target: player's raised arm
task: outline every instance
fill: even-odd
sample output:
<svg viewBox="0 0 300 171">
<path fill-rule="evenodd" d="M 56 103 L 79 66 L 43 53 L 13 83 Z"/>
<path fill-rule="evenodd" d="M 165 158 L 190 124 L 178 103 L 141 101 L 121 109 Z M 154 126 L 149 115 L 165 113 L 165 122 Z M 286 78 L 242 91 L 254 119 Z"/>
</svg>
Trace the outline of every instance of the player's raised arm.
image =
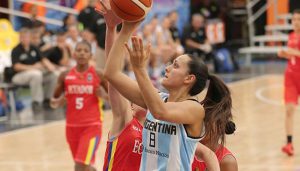
<svg viewBox="0 0 300 171">
<path fill-rule="evenodd" d="M 128 111 L 129 107 L 129 102 L 114 88 L 112 84 L 108 84 L 108 94 L 110 103 L 112 108 L 113 120 L 112 127 L 110 131 L 110 134 L 114 134 L 114 132 L 119 132 L 117 128 L 120 128 L 121 124 L 123 127 L 125 122 L 132 119 L 132 113 Z M 114 41 L 116 37 L 116 26 L 121 23 L 121 19 L 114 14 L 110 8 L 109 4 L 105 1 L 100 1 L 101 3 L 101 9 L 96 9 L 97 12 L 104 16 L 106 23 L 107 28 L 106 29 L 105 53 L 106 59 L 108 56 Z"/>
<path fill-rule="evenodd" d="M 132 102 L 144 108 L 146 108 L 146 106 L 143 99 L 139 88 L 136 82 L 123 73 L 122 72 L 125 54 L 125 50 L 124 43 L 128 41 L 132 34 L 139 24 L 139 23 L 135 22 L 137 23 L 129 23 L 125 25 L 123 23 L 123 25 L 122 29 L 114 43 L 110 52 L 108 58 L 105 68 L 104 73 L 105 78 L 126 98 Z"/>
</svg>

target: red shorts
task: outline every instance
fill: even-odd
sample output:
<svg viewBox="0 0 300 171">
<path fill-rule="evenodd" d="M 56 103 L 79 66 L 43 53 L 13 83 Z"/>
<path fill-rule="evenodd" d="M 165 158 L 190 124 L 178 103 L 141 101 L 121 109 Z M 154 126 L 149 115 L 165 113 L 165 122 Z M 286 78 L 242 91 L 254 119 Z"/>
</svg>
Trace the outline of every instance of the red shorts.
<svg viewBox="0 0 300 171">
<path fill-rule="evenodd" d="M 284 94 L 285 104 L 291 103 L 294 104 L 298 104 L 298 98 L 300 94 L 300 71 L 299 73 L 297 72 L 287 70 L 285 73 L 284 86 Z"/>
<path fill-rule="evenodd" d="M 81 127 L 67 126 L 66 129 L 66 136 L 74 161 L 87 165 L 93 165 L 95 161 L 95 155 L 98 148 L 102 132 L 102 126 L 100 125 L 92 125 L 90 126 L 79 126 Z"/>
</svg>

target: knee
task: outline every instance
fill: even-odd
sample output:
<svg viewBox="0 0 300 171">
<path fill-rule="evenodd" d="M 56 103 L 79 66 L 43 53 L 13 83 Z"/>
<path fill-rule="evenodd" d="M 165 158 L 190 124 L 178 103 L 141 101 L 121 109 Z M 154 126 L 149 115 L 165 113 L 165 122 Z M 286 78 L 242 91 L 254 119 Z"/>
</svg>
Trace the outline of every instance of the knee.
<svg viewBox="0 0 300 171">
<path fill-rule="evenodd" d="M 42 82 L 43 76 L 43 75 L 42 71 L 36 70 L 34 70 L 30 72 L 31 81 L 32 80 L 36 82 Z"/>
<path fill-rule="evenodd" d="M 295 109 L 295 105 L 294 104 L 290 104 L 286 106 L 286 113 L 287 117 L 292 117 L 294 114 Z"/>
<path fill-rule="evenodd" d="M 57 72 L 53 72 L 49 75 L 50 79 L 49 79 L 51 82 L 55 82 L 55 84 L 59 76 L 59 73 Z"/>
</svg>

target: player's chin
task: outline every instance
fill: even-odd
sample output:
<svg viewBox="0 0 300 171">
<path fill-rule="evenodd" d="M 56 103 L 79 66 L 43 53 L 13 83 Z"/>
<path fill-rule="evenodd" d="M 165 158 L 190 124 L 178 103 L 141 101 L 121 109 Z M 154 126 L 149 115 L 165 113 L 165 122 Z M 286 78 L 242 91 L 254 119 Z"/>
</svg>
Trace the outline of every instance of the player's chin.
<svg viewBox="0 0 300 171">
<path fill-rule="evenodd" d="M 77 59 L 77 64 L 82 65 L 84 65 L 88 63 L 89 62 L 85 59 Z"/>
<path fill-rule="evenodd" d="M 169 83 L 168 79 L 165 77 L 162 79 L 161 85 L 166 88 L 167 86 L 168 88 Z"/>
</svg>

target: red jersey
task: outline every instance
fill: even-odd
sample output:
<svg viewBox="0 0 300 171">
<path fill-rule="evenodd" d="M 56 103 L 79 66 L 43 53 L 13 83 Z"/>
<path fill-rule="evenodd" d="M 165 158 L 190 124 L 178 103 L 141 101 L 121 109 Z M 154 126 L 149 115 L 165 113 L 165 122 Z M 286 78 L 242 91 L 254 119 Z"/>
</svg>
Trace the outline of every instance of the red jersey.
<svg viewBox="0 0 300 171">
<path fill-rule="evenodd" d="M 111 139 L 107 141 L 107 143 L 104 162 L 103 171 L 138 171 L 140 167 L 141 156 L 143 148 L 142 143 L 142 131 L 143 127 L 139 122 L 137 119 L 133 118 L 119 135 L 118 137 L 111 138 Z"/>
<path fill-rule="evenodd" d="M 299 35 L 294 32 L 290 33 L 288 41 L 288 47 L 291 48 L 295 49 L 300 51 L 300 35 Z M 299 72 L 300 70 L 300 59 L 299 55 L 298 57 L 294 56 L 296 57 L 292 57 L 288 62 L 288 64 L 287 69 L 291 71 L 295 71 Z"/>
<path fill-rule="evenodd" d="M 85 72 L 81 73 L 76 70 L 76 67 L 72 68 L 66 76 L 64 82 L 65 96 L 67 101 L 66 120 L 67 126 L 84 126 L 88 125 L 101 124 L 101 112 L 99 102 L 99 98 L 96 94 L 96 90 L 100 85 L 100 79 L 98 76 L 94 67 L 90 66 Z"/>
<path fill-rule="evenodd" d="M 226 155 L 230 155 L 234 156 L 233 155 L 227 148 L 220 145 L 220 146 L 215 153 L 218 159 L 219 163 L 221 162 Z M 205 171 L 206 169 L 206 165 L 204 161 L 199 160 L 195 157 L 194 156 L 194 160 L 192 164 L 192 171 Z"/>
</svg>

